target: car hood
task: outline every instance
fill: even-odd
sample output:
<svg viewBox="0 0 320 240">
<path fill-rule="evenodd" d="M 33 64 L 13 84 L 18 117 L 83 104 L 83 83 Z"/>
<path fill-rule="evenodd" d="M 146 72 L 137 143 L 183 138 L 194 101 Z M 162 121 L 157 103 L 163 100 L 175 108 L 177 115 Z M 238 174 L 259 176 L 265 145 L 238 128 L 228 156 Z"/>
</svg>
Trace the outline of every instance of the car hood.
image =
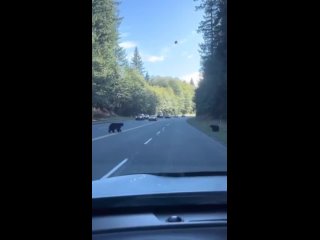
<svg viewBox="0 0 320 240">
<path fill-rule="evenodd" d="M 159 176 L 148 174 L 135 174 L 131 175 L 119 176 L 92 181 L 92 199 L 115 197 L 132 196 L 173 193 L 218 192 L 227 192 L 227 176 L 199 176 L 177 177 Z"/>
</svg>

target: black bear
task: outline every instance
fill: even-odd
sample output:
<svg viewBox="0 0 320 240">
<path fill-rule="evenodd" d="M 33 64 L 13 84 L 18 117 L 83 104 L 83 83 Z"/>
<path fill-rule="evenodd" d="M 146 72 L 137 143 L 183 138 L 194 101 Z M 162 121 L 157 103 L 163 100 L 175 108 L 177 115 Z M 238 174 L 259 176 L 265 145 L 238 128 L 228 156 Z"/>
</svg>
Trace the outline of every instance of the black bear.
<svg viewBox="0 0 320 240">
<path fill-rule="evenodd" d="M 217 125 L 210 125 L 211 128 L 213 132 L 215 132 L 219 131 L 219 126 Z"/>
<path fill-rule="evenodd" d="M 121 132 L 121 127 L 125 124 L 121 123 L 111 123 L 109 126 L 109 133 L 112 132 L 114 132 L 116 130 L 119 132 Z"/>
</svg>

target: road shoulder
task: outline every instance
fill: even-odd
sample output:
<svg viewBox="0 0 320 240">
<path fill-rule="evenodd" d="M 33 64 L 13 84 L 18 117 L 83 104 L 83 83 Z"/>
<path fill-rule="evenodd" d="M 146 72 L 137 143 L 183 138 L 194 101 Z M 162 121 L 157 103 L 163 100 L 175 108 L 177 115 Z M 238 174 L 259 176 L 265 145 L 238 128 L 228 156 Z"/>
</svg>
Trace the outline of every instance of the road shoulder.
<svg viewBox="0 0 320 240">
<path fill-rule="evenodd" d="M 212 119 L 206 118 L 195 117 L 191 117 L 187 119 L 187 123 L 189 124 L 200 131 L 204 133 L 208 136 L 219 142 L 225 146 L 227 146 L 227 124 L 223 122 L 219 123 L 218 121 Z M 210 127 L 211 124 L 218 124 L 220 129 L 219 132 L 213 132 Z"/>
</svg>

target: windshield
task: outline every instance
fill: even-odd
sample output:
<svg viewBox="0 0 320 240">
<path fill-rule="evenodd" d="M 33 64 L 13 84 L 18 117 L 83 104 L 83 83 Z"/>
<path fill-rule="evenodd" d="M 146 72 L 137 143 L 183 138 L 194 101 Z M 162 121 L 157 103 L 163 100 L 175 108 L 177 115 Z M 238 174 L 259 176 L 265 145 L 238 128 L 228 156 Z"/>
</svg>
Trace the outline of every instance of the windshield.
<svg viewBox="0 0 320 240">
<path fill-rule="evenodd" d="M 198 177 L 218 175 L 226 175 L 227 169 L 227 36 L 226 18 L 227 14 L 226 0 L 186 0 L 182 1 L 170 0 L 92 0 L 92 180 L 96 181 L 140 174 L 150 174 L 159 177 L 170 177 L 172 183 L 181 177 Z M 114 183 L 114 187 L 122 188 L 126 186 Z M 142 179 L 138 184 L 144 185 Z"/>
</svg>

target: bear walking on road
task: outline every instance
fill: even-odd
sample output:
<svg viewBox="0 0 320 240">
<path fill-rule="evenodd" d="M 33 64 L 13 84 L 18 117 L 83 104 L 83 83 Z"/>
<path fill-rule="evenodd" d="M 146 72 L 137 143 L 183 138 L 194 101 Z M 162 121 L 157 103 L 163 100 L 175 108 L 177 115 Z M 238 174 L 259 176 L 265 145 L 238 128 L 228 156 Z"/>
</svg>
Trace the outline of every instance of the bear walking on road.
<svg viewBox="0 0 320 240">
<path fill-rule="evenodd" d="M 109 133 L 112 132 L 114 133 L 115 129 L 116 130 L 119 132 L 121 132 L 121 127 L 125 124 L 121 123 L 111 123 L 109 126 Z"/>
</svg>

